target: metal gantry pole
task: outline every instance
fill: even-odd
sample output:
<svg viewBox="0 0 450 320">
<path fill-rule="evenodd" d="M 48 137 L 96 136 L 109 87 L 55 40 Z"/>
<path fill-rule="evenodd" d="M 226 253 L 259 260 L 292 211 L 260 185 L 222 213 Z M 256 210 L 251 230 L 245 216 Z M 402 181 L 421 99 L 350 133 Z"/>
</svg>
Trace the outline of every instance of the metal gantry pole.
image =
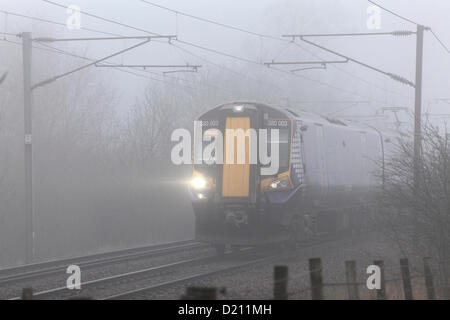
<svg viewBox="0 0 450 320">
<path fill-rule="evenodd" d="M 416 56 L 416 69 L 415 92 L 415 115 L 414 138 L 414 173 L 415 185 L 417 189 L 419 179 L 420 169 L 421 147 L 421 124 L 422 102 L 422 81 L 423 59 L 423 49 L 424 31 L 425 27 L 421 25 L 417 25 L 417 33 Z"/>
<path fill-rule="evenodd" d="M 100 38 L 86 38 L 56 39 L 47 37 L 32 39 L 32 32 L 25 32 L 21 34 L 22 39 L 23 59 L 23 77 L 24 99 L 24 140 L 25 146 L 24 150 L 25 168 L 24 176 L 25 180 L 24 192 L 25 196 L 25 262 L 30 263 L 34 261 L 35 249 L 35 241 L 33 195 L 33 164 L 32 141 L 32 114 L 33 104 L 32 93 L 34 89 L 44 86 L 57 80 L 111 58 L 119 55 L 148 43 L 154 38 L 167 38 L 169 41 L 177 36 L 165 36 L 161 35 L 155 36 L 118 37 Z M 92 62 L 62 74 L 44 80 L 36 84 L 32 85 L 31 80 L 32 54 L 32 42 L 79 41 L 110 40 L 119 40 L 122 39 L 144 39 L 146 40 L 131 47 L 122 50 L 103 58 L 96 60 L 88 59 Z M 192 66 L 198 68 L 202 66 Z"/>
<path fill-rule="evenodd" d="M 414 116 L 415 118 L 414 125 L 414 188 L 415 198 L 417 198 L 420 192 L 421 160 L 422 136 L 422 121 L 421 117 L 422 111 L 422 84 L 423 62 L 423 44 L 425 27 L 421 25 L 417 25 L 416 57 L 416 68 L 415 91 L 415 109 Z M 413 245 L 417 247 L 419 239 L 419 231 L 418 220 L 419 213 L 415 207 L 413 214 L 414 224 Z"/>
<path fill-rule="evenodd" d="M 33 165 L 32 142 L 32 98 L 31 77 L 32 43 L 32 39 L 30 31 L 22 34 L 23 50 L 23 78 L 24 100 L 24 141 L 25 187 L 25 209 L 26 233 L 25 238 L 26 244 L 25 248 L 26 254 L 25 259 L 26 263 L 31 263 L 34 259 L 34 218 L 33 195 Z"/>
</svg>

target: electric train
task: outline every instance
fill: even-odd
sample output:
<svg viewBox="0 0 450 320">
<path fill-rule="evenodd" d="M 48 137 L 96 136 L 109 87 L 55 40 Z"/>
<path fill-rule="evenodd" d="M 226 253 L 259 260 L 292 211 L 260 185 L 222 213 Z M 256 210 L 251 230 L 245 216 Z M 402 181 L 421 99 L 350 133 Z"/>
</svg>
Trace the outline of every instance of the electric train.
<svg viewBox="0 0 450 320">
<path fill-rule="evenodd" d="M 228 244 L 233 247 L 262 245 L 272 243 L 297 243 L 318 234 L 361 228 L 371 213 L 377 189 L 382 183 L 382 170 L 386 156 L 391 148 L 393 137 L 391 133 L 384 133 L 369 125 L 321 116 L 313 113 L 297 111 L 251 102 L 237 102 L 219 106 L 198 117 L 196 130 L 200 137 L 199 142 L 194 144 L 194 154 L 199 154 L 201 159 L 193 164 L 193 175 L 189 191 L 195 215 L 197 240 L 214 244 L 222 252 Z M 274 150 L 278 150 L 276 166 L 266 161 L 273 156 Z M 261 136 L 267 135 L 266 145 L 261 143 Z M 244 153 L 239 162 L 239 153 L 242 149 Z M 202 155 L 211 150 L 209 158 Z M 215 140 L 214 148 L 210 147 Z"/>
</svg>

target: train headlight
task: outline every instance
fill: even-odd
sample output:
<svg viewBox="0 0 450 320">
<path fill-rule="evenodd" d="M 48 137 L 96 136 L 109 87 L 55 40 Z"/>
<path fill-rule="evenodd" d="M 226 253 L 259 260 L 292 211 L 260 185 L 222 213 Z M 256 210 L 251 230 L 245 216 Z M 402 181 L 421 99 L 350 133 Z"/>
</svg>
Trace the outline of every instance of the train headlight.
<svg viewBox="0 0 450 320">
<path fill-rule="evenodd" d="M 207 189 L 208 184 L 207 180 L 204 178 L 199 176 L 192 178 L 191 184 L 192 188 L 196 189 L 197 190 L 204 190 L 206 187 Z"/>
<path fill-rule="evenodd" d="M 197 195 L 202 194 L 203 199 L 207 198 L 208 193 L 214 192 L 216 188 L 216 184 L 214 178 L 206 176 L 198 171 L 195 170 L 194 169 L 192 179 L 189 181 L 190 189 L 196 191 Z"/>
</svg>

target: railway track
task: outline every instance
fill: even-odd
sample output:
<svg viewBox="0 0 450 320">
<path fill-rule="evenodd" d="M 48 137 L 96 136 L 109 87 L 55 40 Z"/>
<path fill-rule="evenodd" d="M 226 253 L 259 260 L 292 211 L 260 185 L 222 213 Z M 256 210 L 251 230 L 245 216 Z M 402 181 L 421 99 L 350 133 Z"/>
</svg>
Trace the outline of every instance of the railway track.
<svg viewBox="0 0 450 320">
<path fill-rule="evenodd" d="M 82 268 L 99 267 L 112 264 L 134 260 L 158 256 L 180 252 L 187 250 L 207 247 L 207 245 L 192 240 L 182 241 L 159 245 L 148 246 L 122 250 L 80 257 L 51 261 L 12 268 L 0 270 L 0 286 L 8 285 L 22 281 L 27 281 L 44 277 L 65 273 L 68 266 L 74 264 Z"/>
<path fill-rule="evenodd" d="M 237 253 L 231 253 L 221 256 L 215 255 L 199 258 L 188 259 L 158 266 L 106 277 L 94 280 L 83 282 L 80 290 L 70 290 L 65 287 L 61 287 L 43 291 L 37 292 L 33 295 L 33 299 L 40 300 L 65 299 L 80 297 L 91 297 L 97 299 L 106 299 L 109 297 L 108 293 L 115 290 L 120 290 L 131 285 L 157 279 L 166 276 L 172 277 L 174 273 L 179 273 L 184 274 L 186 268 L 200 266 L 215 264 L 220 264 L 226 261 L 230 262 L 234 259 L 245 258 L 246 252 L 244 251 Z M 21 298 L 17 297 L 9 300 L 18 300 Z"/>
<path fill-rule="evenodd" d="M 210 277 L 222 275 L 235 272 L 244 269 L 267 263 L 275 262 L 286 253 L 273 247 L 272 250 L 257 252 L 255 256 L 249 256 L 248 259 L 240 261 L 232 265 L 224 267 L 223 266 L 204 272 L 187 275 L 171 280 L 139 288 L 100 298 L 100 300 L 122 300 L 145 299 L 146 295 L 156 292 L 187 284 Z M 309 241 L 300 246 L 295 250 L 290 253 L 295 254 L 304 249 L 310 248 L 341 239 L 341 237 L 333 237 L 325 236 L 325 237 Z"/>
<path fill-rule="evenodd" d="M 229 272 L 233 272 L 245 268 L 272 261 L 280 254 L 273 254 L 273 255 L 260 258 L 256 258 L 249 261 L 239 263 L 233 266 L 219 268 L 217 269 L 202 273 L 197 273 L 176 279 L 132 290 L 101 298 L 101 300 L 129 300 L 136 299 L 141 297 L 145 297 L 146 294 L 159 290 L 167 289 L 172 287 L 186 284 L 190 282 L 213 276 L 220 275 Z"/>
<path fill-rule="evenodd" d="M 70 299 L 84 297 L 101 300 L 114 300 L 137 299 L 145 298 L 147 294 L 153 293 L 161 290 L 165 290 L 205 278 L 233 272 L 260 264 L 273 262 L 282 255 L 279 250 L 271 248 L 261 249 L 247 248 L 239 252 L 228 253 L 222 256 L 215 255 L 199 258 L 188 259 L 171 263 L 93 280 L 82 283 L 80 290 L 70 290 L 65 287 L 61 287 L 34 293 L 34 299 L 41 300 L 64 299 Z M 337 240 L 336 237 L 326 237 L 319 239 L 311 240 L 297 249 L 302 250 Z M 10 300 L 17 300 L 21 298 L 17 297 Z"/>
</svg>

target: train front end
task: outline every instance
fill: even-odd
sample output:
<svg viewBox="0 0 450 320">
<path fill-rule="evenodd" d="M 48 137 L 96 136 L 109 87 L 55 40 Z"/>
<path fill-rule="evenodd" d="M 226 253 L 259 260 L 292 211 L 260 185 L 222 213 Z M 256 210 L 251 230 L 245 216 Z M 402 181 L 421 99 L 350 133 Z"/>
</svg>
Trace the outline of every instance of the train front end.
<svg viewBox="0 0 450 320">
<path fill-rule="evenodd" d="M 198 240 L 218 245 L 256 245 L 283 241 L 286 237 L 286 228 L 291 197 L 296 193 L 299 182 L 291 169 L 291 142 L 293 138 L 293 121 L 281 110 L 262 105 L 247 103 L 234 103 L 218 107 L 208 112 L 199 118 L 195 126 L 194 159 L 193 174 L 189 189 L 196 218 L 196 235 Z"/>
</svg>

